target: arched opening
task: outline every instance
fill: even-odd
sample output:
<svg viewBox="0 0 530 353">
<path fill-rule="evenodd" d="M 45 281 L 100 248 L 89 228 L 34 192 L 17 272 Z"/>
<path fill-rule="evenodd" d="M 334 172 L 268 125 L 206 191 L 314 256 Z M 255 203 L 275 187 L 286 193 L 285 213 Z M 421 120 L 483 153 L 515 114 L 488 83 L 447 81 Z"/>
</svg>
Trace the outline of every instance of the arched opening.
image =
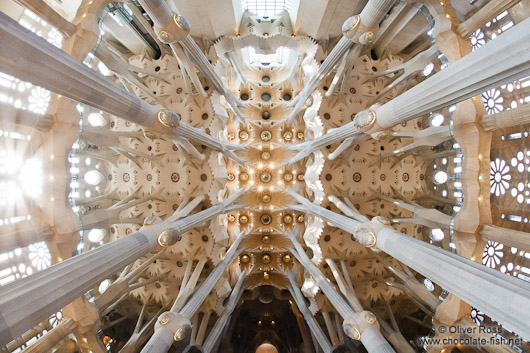
<svg viewBox="0 0 530 353">
<path fill-rule="evenodd" d="M 262 344 L 257 348 L 256 353 L 278 353 L 278 351 L 275 346 L 272 345 L 268 343 L 263 343 L 265 344 Z"/>
</svg>

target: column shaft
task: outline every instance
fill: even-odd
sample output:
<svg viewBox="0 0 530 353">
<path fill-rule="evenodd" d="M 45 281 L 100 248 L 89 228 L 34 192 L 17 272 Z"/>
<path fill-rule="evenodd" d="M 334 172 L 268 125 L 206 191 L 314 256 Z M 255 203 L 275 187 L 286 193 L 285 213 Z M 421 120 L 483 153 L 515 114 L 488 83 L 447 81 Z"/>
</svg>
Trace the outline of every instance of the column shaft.
<svg viewBox="0 0 530 353">
<path fill-rule="evenodd" d="M 292 249 L 292 253 L 296 256 L 298 260 L 311 275 L 317 284 L 341 316 L 345 319 L 355 312 L 352 309 L 345 300 L 337 291 L 330 282 L 307 256 L 300 244 L 292 234 L 289 237 L 293 244 L 295 249 Z M 369 353 L 382 352 L 389 353 L 394 351 L 378 329 L 374 327 L 374 330 L 365 329 L 361 336 L 361 341 Z M 365 335 L 366 331 L 369 334 Z"/>
<path fill-rule="evenodd" d="M 221 94 L 225 96 L 227 102 L 229 103 L 238 119 L 243 121 L 243 117 L 238 107 L 242 105 L 232 92 L 228 89 L 202 51 L 197 45 L 191 36 L 187 35 L 179 42 L 188 53 L 191 60 L 194 64 L 209 80 L 213 84 L 215 89 Z M 170 24 L 173 19 L 174 14 L 166 3 L 162 0 L 141 0 L 139 1 L 153 21 L 156 27 L 163 28 Z"/>
<path fill-rule="evenodd" d="M 0 288 L 0 345 L 4 345 L 27 330 L 47 318 L 50 314 L 59 310 L 91 288 L 97 285 L 103 280 L 143 255 L 155 249 L 157 244 L 157 232 L 151 229 L 145 229 L 59 263 L 32 275 L 18 280 Z"/>
<path fill-rule="evenodd" d="M 467 38 L 474 32 L 478 29 L 482 27 L 488 22 L 492 20 L 495 16 L 517 4 L 521 0 L 491 0 L 467 20 L 459 24 L 457 28 L 457 31 L 462 37 Z"/>
<path fill-rule="evenodd" d="M 317 341 L 324 352 L 324 353 L 328 353 L 332 352 L 332 347 L 330 343 L 324 333 L 321 327 L 318 323 L 315 318 L 310 312 L 307 307 L 305 303 L 301 292 L 296 282 L 292 276 L 288 276 L 291 286 L 288 288 L 298 308 L 302 314 L 313 335 Z"/>
<path fill-rule="evenodd" d="M 530 75 L 530 19 L 526 19 L 498 37 L 439 72 L 389 102 L 376 109 L 377 124 L 382 128 L 389 128 L 417 117 L 472 97 L 490 88 L 496 87 L 522 77 Z"/>
<path fill-rule="evenodd" d="M 338 42 L 314 75 L 297 96 L 293 102 L 294 106 L 292 111 L 289 114 L 287 120 L 289 121 L 293 121 L 302 109 L 306 101 L 316 88 L 322 81 L 341 60 L 343 60 L 345 55 L 348 51 L 353 46 L 354 42 L 344 36 Z"/>
<path fill-rule="evenodd" d="M 66 318 L 60 322 L 58 326 L 55 327 L 49 331 L 43 336 L 39 338 L 36 342 L 27 347 L 24 351 L 24 353 L 32 353 L 51 352 L 53 347 L 55 346 L 71 333 L 73 332 L 77 325 L 75 321 L 70 318 Z"/>
<path fill-rule="evenodd" d="M 47 241 L 51 239 L 54 235 L 54 231 L 47 225 L 39 227 L 30 229 L 25 229 L 12 232 L 2 233 L 0 235 L 0 252 L 4 252 L 11 251 L 17 248 L 22 248 L 34 243 L 43 241 Z"/>
<path fill-rule="evenodd" d="M 144 127 L 150 128 L 158 122 L 158 114 L 162 107 L 158 105 L 152 105 L 125 90 L 71 56 L 25 28 L 4 14 L 0 14 L 0 34 L 2 41 L 0 48 L 0 70 L 8 74 L 42 87 L 76 101 L 84 103 Z M 227 147 L 236 148 L 235 145 L 220 142 L 200 130 L 180 122 L 173 130 L 175 134 L 193 138 L 197 141 L 224 153 L 229 157 L 241 163 L 242 159 L 231 152 Z"/>
<path fill-rule="evenodd" d="M 15 0 L 16 2 L 30 10 L 61 32 L 62 35 L 66 37 L 70 37 L 74 35 L 76 31 L 76 26 L 70 22 L 65 19 L 60 15 L 52 8 L 43 1 L 41 0 Z"/>
<path fill-rule="evenodd" d="M 236 194 L 217 205 L 193 215 L 174 222 L 162 222 L 143 229 L 137 232 L 101 246 L 95 249 L 74 257 L 27 277 L 18 280 L 0 288 L 0 345 L 4 345 L 27 330 L 48 317 L 52 313 L 57 311 L 108 277 L 147 253 L 156 249 L 158 244 L 158 234 L 169 228 L 175 228 L 182 233 L 229 209 L 230 203 L 240 195 Z M 231 252 L 231 256 L 235 253 L 235 249 Z M 239 244 L 240 239 L 233 243 Z"/>
<path fill-rule="evenodd" d="M 243 250 L 238 247 L 245 235 L 239 235 L 231 246 L 223 259 L 212 271 L 206 279 L 188 302 L 182 309 L 180 313 L 184 316 L 191 318 L 203 303 L 215 286 L 221 276 L 226 270 L 228 267 Z"/>
<path fill-rule="evenodd" d="M 391 228 L 378 225 L 380 229 L 377 233 L 375 246 L 386 253 L 430 279 L 468 303 L 484 312 L 494 320 L 526 339 L 530 338 L 530 312 L 521 312 L 520 308 L 530 307 L 530 283 L 521 280 L 507 275 L 427 243 L 401 233 Z M 336 214 L 332 218 L 328 210 L 315 205 L 309 206 L 309 201 L 299 196 L 295 198 L 305 205 L 298 209 L 306 209 L 347 232 L 353 233 L 357 239 L 357 231 L 360 224 L 348 217 Z M 375 223 L 367 223 L 372 229 Z M 310 264 L 306 269 L 311 270 Z M 327 294 L 324 286 L 322 290 Z M 503 297 L 502 301 L 496 300 Z"/>
<path fill-rule="evenodd" d="M 520 309 L 530 307 L 530 283 L 521 280 L 507 275 L 427 243 L 401 233 L 389 227 L 384 227 L 377 233 L 377 247 L 406 265 L 430 279 L 471 305 L 476 307 L 508 329 L 513 331 L 526 339 L 530 338 L 530 312 Z"/>
<path fill-rule="evenodd" d="M 93 70 L 81 62 L 20 25 L 3 13 L 0 16 L 0 35 L 2 42 L 0 49 L 0 70 L 5 73 L 62 95 L 76 101 L 90 105 L 96 108 L 143 126 L 152 126 L 156 121 L 158 112 L 162 107 L 153 106 L 121 88 L 98 72 Z"/>
<path fill-rule="evenodd" d="M 212 328 L 207 338 L 202 347 L 204 353 L 211 353 L 216 345 L 225 327 L 229 322 L 231 318 L 232 313 L 235 308 L 238 301 L 241 296 L 242 292 L 242 287 L 243 281 L 246 276 L 241 275 L 235 285 L 229 298 L 225 309 Z"/>
<path fill-rule="evenodd" d="M 212 271 L 191 298 L 177 315 L 185 320 L 189 324 L 189 319 L 192 318 L 204 301 L 208 296 L 221 276 L 235 259 L 243 250 L 238 247 L 244 235 L 239 235 L 234 242 L 223 259 Z M 140 353 L 166 353 L 173 342 L 174 332 L 172 332 L 165 327 L 159 324 L 160 320 L 155 327 L 155 334 L 149 340 Z M 173 330 L 182 328 L 183 322 L 171 326 Z M 171 342 L 167 342 L 167 337 L 171 337 Z M 242 276 L 246 276 L 243 272 Z M 160 330 L 164 333 L 159 333 Z"/>
<path fill-rule="evenodd" d="M 480 123 L 486 131 L 493 131 L 501 128 L 505 128 L 530 123 L 530 104 L 527 103 L 518 107 L 514 109 L 506 110 L 498 113 L 487 115 L 482 116 Z"/>
<path fill-rule="evenodd" d="M 42 131 L 49 131 L 52 126 L 54 122 L 50 115 L 43 115 L 37 114 L 27 110 L 18 109 L 11 105 L 6 103 L 0 103 L 0 121 L 11 124 L 19 125 L 29 127 Z"/>
<path fill-rule="evenodd" d="M 396 1 L 397 0 L 370 0 L 359 15 L 362 23 L 369 28 L 378 27 L 383 18 L 390 10 Z"/>
<path fill-rule="evenodd" d="M 526 251 L 530 253 L 530 234 L 525 232 L 500 227 L 492 225 L 485 224 L 480 232 L 483 239 L 487 241 L 492 241 L 503 244 L 503 245 L 517 248 L 517 249 Z"/>
</svg>

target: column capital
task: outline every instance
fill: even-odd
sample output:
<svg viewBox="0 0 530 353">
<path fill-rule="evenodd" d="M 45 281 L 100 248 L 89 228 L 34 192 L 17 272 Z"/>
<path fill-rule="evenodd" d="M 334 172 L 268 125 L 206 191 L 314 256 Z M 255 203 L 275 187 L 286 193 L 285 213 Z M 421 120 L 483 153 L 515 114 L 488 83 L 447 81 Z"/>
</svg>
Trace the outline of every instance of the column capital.
<svg viewBox="0 0 530 353">
<path fill-rule="evenodd" d="M 390 222 L 388 218 L 380 216 L 374 216 L 370 222 L 361 223 L 355 227 L 352 233 L 353 237 L 362 245 L 368 247 L 377 252 L 380 251 L 377 247 L 377 233 L 382 227 L 389 226 Z"/>
<path fill-rule="evenodd" d="M 380 327 L 376 317 L 372 312 L 365 310 L 360 312 L 352 312 L 345 317 L 343 323 L 343 328 L 345 333 L 352 339 L 357 340 L 361 340 L 363 334 L 365 330 L 369 327 L 373 326 L 379 330 Z"/>
<path fill-rule="evenodd" d="M 158 238 L 158 242 L 160 246 L 165 247 L 171 246 L 175 244 L 180 241 L 182 237 L 181 233 L 178 228 L 173 227 L 169 228 L 168 228 L 159 234 Z"/>
<path fill-rule="evenodd" d="M 159 329 L 163 328 L 171 332 L 175 341 L 180 341 L 184 339 L 189 329 L 191 329 L 191 323 L 189 319 L 181 314 L 168 311 L 161 314 L 158 319 L 154 327 L 155 331 Z"/>
<path fill-rule="evenodd" d="M 369 28 L 363 24 L 359 15 L 354 15 L 345 21 L 342 27 L 342 32 L 344 36 L 355 43 L 359 43 L 364 45 L 372 43 L 375 39 L 378 28 L 376 27 Z"/>
<path fill-rule="evenodd" d="M 186 37 L 189 33 L 191 29 L 190 24 L 186 18 L 180 15 L 175 14 L 172 21 L 170 21 L 168 25 L 162 28 L 155 26 L 153 27 L 159 39 L 162 43 L 167 44 L 174 43 L 179 41 Z"/>
<path fill-rule="evenodd" d="M 178 128 L 180 124 L 181 119 L 181 115 L 168 109 L 161 109 L 157 114 L 157 119 L 153 125 L 145 129 L 144 133 L 145 137 L 151 140 L 160 137 L 160 135 L 169 133 L 173 132 Z"/>
</svg>

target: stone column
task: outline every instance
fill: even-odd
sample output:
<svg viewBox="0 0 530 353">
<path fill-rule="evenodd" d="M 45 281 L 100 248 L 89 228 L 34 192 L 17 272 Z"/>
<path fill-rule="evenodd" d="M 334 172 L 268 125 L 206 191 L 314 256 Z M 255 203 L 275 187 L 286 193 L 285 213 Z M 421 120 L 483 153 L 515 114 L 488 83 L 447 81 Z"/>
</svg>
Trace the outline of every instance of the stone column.
<svg viewBox="0 0 530 353">
<path fill-rule="evenodd" d="M 42 115 L 34 113 L 30 111 L 16 108 L 10 104 L 4 103 L 0 103 L 0 121 L 4 122 L 9 124 L 20 125 L 33 128 L 42 131 L 49 131 L 54 123 L 53 118 L 49 115 Z"/>
<path fill-rule="evenodd" d="M 519 2 L 521 0 L 491 0 L 468 19 L 458 25 L 457 30 L 458 34 L 464 38 L 470 37 L 473 32 L 482 27 L 488 22 L 492 20 L 496 16 L 506 10 L 507 10 Z"/>
<path fill-rule="evenodd" d="M 355 43 L 361 46 L 372 43 L 374 39 L 380 22 L 394 4 L 396 0 L 369 0 L 365 7 L 361 13 L 346 20 L 342 27 L 343 35 L 337 44 L 329 54 L 318 70 L 293 101 L 290 105 L 293 109 L 287 117 L 287 121 L 293 121 L 302 109 L 307 99 L 338 63 L 344 60 L 345 56 Z M 350 60 L 355 61 L 355 58 L 349 58 Z"/>
<path fill-rule="evenodd" d="M 190 58 L 198 69 L 205 75 L 219 93 L 225 96 L 226 100 L 232 108 L 237 118 L 242 122 L 244 118 L 239 109 L 243 105 L 226 86 L 221 79 L 202 51 L 189 34 L 191 28 L 189 22 L 183 17 L 179 15 L 174 15 L 168 5 L 162 0 L 139 0 L 140 3 L 154 22 L 154 26 L 159 38 L 163 43 L 168 44 L 173 48 L 179 42 L 187 52 Z"/>
<path fill-rule="evenodd" d="M 401 233 L 389 227 L 382 227 L 377 232 L 377 247 L 388 254 L 435 282 L 464 301 L 484 312 L 488 316 L 502 324 L 502 326 L 517 333 L 526 339 L 530 339 L 530 312 L 520 308 L 530 307 L 530 283 L 521 280 L 507 275 L 440 248 Z"/>
<path fill-rule="evenodd" d="M 358 113 L 353 123 L 357 125 L 361 130 L 370 132 L 390 128 L 398 124 L 472 97 L 483 92 L 488 89 L 499 86 L 530 74 L 530 19 L 527 19 L 475 51 L 471 53 L 397 97 L 382 106 L 376 107 L 364 114 Z"/>
<path fill-rule="evenodd" d="M 55 346 L 67 336 L 74 331 L 77 325 L 75 321 L 70 318 L 64 318 L 57 326 L 53 328 L 40 338 L 34 343 L 28 346 L 24 351 L 26 353 L 32 353 L 51 352 L 53 347 Z"/>
<path fill-rule="evenodd" d="M 517 249 L 526 251 L 530 253 L 530 234 L 525 232 L 515 230 L 496 226 L 488 224 L 485 224 L 480 232 L 483 240 L 488 241 L 492 241 L 503 244 L 503 245 L 517 248 Z"/>
<path fill-rule="evenodd" d="M 76 31 L 76 26 L 70 22 L 65 19 L 60 15 L 51 7 L 41 0 L 14 0 L 18 3 L 24 7 L 30 10 L 36 14 L 48 23 L 57 29 L 63 36 L 68 37 L 73 36 Z"/>
<path fill-rule="evenodd" d="M 362 24 L 369 28 L 373 28 L 378 27 L 383 18 L 390 10 L 396 1 L 397 0 L 370 0 L 362 11 L 359 15 Z"/>
<path fill-rule="evenodd" d="M 289 234 L 289 238 L 293 245 L 291 251 L 301 264 L 311 275 L 320 288 L 340 315 L 344 318 L 343 327 L 344 331 L 350 338 L 361 341 L 369 353 L 388 353 L 395 352 L 382 335 L 378 329 L 379 325 L 373 313 L 368 311 L 354 312 L 347 302 L 337 291 L 330 282 L 307 256 L 294 234 Z"/>
<path fill-rule="evenodd" d="M 226 305 L 225 309 L 212 328 L 206 340 L 202 346 L 203 353 L 211 353 L 214 349 L 224 329 L 228 324 L 231 318 L 232 313 L 236 306 L 241 296 L 243 289 L 244 291 L 243 281 L 246 276 L 240 275 L 234 287 Z"/>
<path fill-rule="evenodd" d="M 489 115 L 483 115 L 480 121 L 480 123 L 486 131 L 493 131 L 499 129 L 530 123 L 530 104 L 527 103 L 516 108 Z"/>
<path fill-rule="evenodd" d="M 34 274 L 11 283 L 0 288 L 0 345 L 3 345 L 46 318 L 52 313 L 57 311 L 122 268 L 150 251 L 154 250 L 157 245 L 157 232 L 151 228 L 147 228 L 78 256 L 73 257 Z"/>
<path fill-rule="evenodd" d="M 298 308 L 302 314 L 313 335 L 324 352 L 325 353 L 332 353 L 332 347 L 330 343 L 324 333 L 321 327 L 318 323 L 315 318 L 308 309 L 306 305 L 301 292 L 299 288 L 293 275 L 289 275 L 288 278 L 290 282 L 290 287 L 288 288 Z"/>
<path fill-rule="evenodd" d="M 452 217 L 437 210 L 423 207 L 420 205 L 408 200 L 398 200 L 382 195 L 380 196 L 381 199 L 392 203 L 400 207 L 413 213 L 413 218 L 399 219 L 404 221 L 401 223 L 415 223 L 423 225 L 432 228 L 436 228 L 449 229 L 451 225 Z"/>
<path fill-rule="evenodd" d="M 0 252 L 4 252 L 11 251 L 17 248 L 22 248 L 34 243 L 44 241 L 50 240 L 54 236 L 54 232 L 50 226 L 47 225 L 34 228 L 18 230 L 13 232 L 0 233 Z"/>
<path fill-rule="evenodd" d="M 375 250 L 381 250 L 433 281 L 471 305 L 476 307 L 508 329 L 515 332 L 525 339 L 530 338 L 530 312 L 521 311 L 521 308 L 530 307 L 530 283 L 521 280 L 507 275 L 435 246 L 403 234 L 386 225 L 390 223 L 382 217 L 374 217 L 370 223 L 361 223 L 344 216 L 336 214 L 332 216 L 330 211 L 315 205 L 298 195 L 297 199 L 304 205 L 294 209 L 307 211 L 320 217 L 347 232 L 352 233 L 358 242 Z"/>
<path fill-rule="evenodd" d="M 473 52 L 390 101 L 381 106 L 374 106 L 370 109 L 359 112 L 353 121 L 312 141 L 290 147 L 289 151 L 302 151 L 297 156 L 291 159 L 290 163 L 306 156 L 316 149 L 357 136 L 362 132 L 370 134 L 375 138 L 381 138 L 385 133 L 381 131 L 428 113 L 459 102 L 481 93 L 488 89 L 510 82 L 516 79 L 530 75 L 530 18 L 511 28 L 508 34 L 504 33 L 477 50 Z"/>
<path fill-rule="evenodd" d="M 174 342 L 183 340 L 187 335 L 191 327 L 190 320 L 208 296 L 221 276 L 235 259 L 244 249 L 238 247 L 245 235 L 239 234 L 221 262 L 215 267 L 192 297 L 179 312 L 175 312 L 173 309 L 162 314 L 155 325 L 155 332 L 140 353 L 166 353 Z"/>
<path fill-rule="evenodd" d="M 0 34 L 3 40 L 3 44 L 0 48 L 0 70 L 22 80 L 27 81 L 74 100 L 91 106 L 132 122 L 146 128 L 146 135 L 153 139 L 168 133 L 188 138 L 208 146 L 223 153 L 241 163 L 242 159 L 236 156 L 230 149 L 239 149 L 244 148 L 231 144 L 222 142 L 198 129 L 181 122 L 179 115 L 158 105 L 151 105 L 118 86 L 99 73 L 91 69 L 78 60 L 26 29 L 4 14 L 0 14 Z"/>
<path fill-rule="evenodd" d="M 158 243 L 163 246 L 169 246 L 180 240 L 180 234 L 231 208 L 230 203 L 235 200 L 233 195 L 222 203 L 193 215 L 174 222 L 160 222 L 155 224 L 156 218 L 147 218 L 144 225 L 150 225 L 133 234 L 119 239 L 82 254 L 71 258 L 32 275 L 18 280 L 0 288 L 0 345 L 4 345 L 27 330 L 48 317 L 51 313 L 56 312 L 91 288 L 142 256 L 156 249 Z"/>
<path fill-rule="evenodd" d="M 47 319 L 37 325 L 33 328 L 27 331 L 18 337 L 14 340 L 10 342 L 1 349 L 0 348 L 0 352 L 4 353 L 13 352 L 18 349 L 22 349 L 22 346 L 26 345 L 27 342 L 37 336 L 43 334 L 44 330 L 49 331 L 51 328 L 51 326 L 48 319 Z"/>
<path fill-rule="evenodd" d="M 76 101 L 84 103 L 142 126 L 151 126 L 156 122 L 158 112 L 162 107 L 153 106 L 116 85 L 101 74 L 93 70 L 81 62 L 20 25 L 15 21 L 4 14 L 0 14 L 0 34 L 3 40 L 0 49 L 0 70 L 10 75 L 42 87 Z"/>
</svg>

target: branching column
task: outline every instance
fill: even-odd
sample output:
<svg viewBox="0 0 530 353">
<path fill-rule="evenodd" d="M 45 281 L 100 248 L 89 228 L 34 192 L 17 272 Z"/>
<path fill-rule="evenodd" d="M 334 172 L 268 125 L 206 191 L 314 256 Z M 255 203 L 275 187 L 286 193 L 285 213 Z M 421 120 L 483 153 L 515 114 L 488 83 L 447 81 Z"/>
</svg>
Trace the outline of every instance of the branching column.
<svg viewBox="0 0 530 353">
<path fill-rule="evenodd" d="M 311 275 L 317 284 L 338 312 L 344 318 L 343 327 L 344 331 L 350 338 L 361 341 L 369 353 L 388 353 L 395 352 L 379 331 L 379 325 L 374 314 L 368 311 L 355 312 L 316 266 L 308 257 L 300 244 L 292 233 L 289 237 L 294 247 L 291 251 L 302 265 Z"/>
<path fill-rule="evenodd" d="M 11 105 L 6 103 L 0 103 L 0 121 L 10 124 L 20 125 L 33 128 L 42 131 L 49 131 L 51 128 L 54 122 L 50 115 L 43 115 L 37 114 L 27 110 L 18 109 Z"/>
<path fill-rule="evenodd" d="M 232 313 L 234 310 L 239 300 L 244 289 L 243 282 L 246 276 L 240 275 L 237 282 L 232 291 L 225 309 L 212 328 L 207 338 L 202 347 L 203 353 L 212 353 L 224 329 L 228 324 L 231 318 Z"/>
<path fill-rule="evenodd" d="M 507 275 L 435 246 L 403 234 L 385 225 L 389 224 L 388 220 L 381 217 L 374 217 L 371 222 L 362 223 L 312 204 L 301 196 L 292 195 L 303 205 L 293 207 L 295 209 L 312 213 L 353 235 L 358 242 L 366 246 L 381 250 L 430 279 L 471 305 L 476 307 L 508 329 L 513 331 L 526 339 L 530 338 L 530 312 L 521 310 L 521 308 L 530 307 L 530 283 L 521 280 Z"/>
<path fill-rule="evenodd" d="M 382 129 L 387 129 L 404 122 L 469 98 L 481 93 L 490 88 L 499 86 L 530 74 L 530 18 L 522 22 L 480 48 L 385 104 L 381 106 L 359 112 L 353 121 L 312 141 L 290 147 L 292 151 L 304 151 L 305 155 L 322 147 L 350 138 L 354 138 L 362 132 L 369 134 L 376 138 L 383 134 Z"/>
<path fill-rule="evenodd" d="M 499 86 L 530 74 L 530 18 L 522 22 L 503 34 L 439 72 L 389 102 L 373 110 L 375 121 L 358 121 L 358 125 L 364 130 L 371 128 L 371 124 L 375 124 L 384 129 L 389 128 L 417 117 L 472 97 L 490 88 Z"/>
<path fill-rule="evenodd" d="M 34 243 L 38 242 L 51 240 L 54 235 L 54 233 L 50 226 L 45 225 L 36 228 L 26 229 L 20 230 L 12 232 L 2 232 L 0 235 L 0 252 L 4 252 L 11 251 L 17 248 L 22 248 Z"/>
<path fill-rule="evenodd" d="M 487 115 L 482 116 L 480 123 L 486 131 L 493 131 L 498 129 L 516 126 L 518 125 L 530 123 L 530 104 L 527 103 L 518 107 L 513 109 L 507 110 L 493 114 Z"/>
<path fill-rule="evenodd" d="M 190 25 L 186 19 L 179 15 L 174 15 L 168 5 L 162 0 L 140 0 L 139 2 L 153 21 L 155 29 L 161 41 L 173 47 L 178 41 L 188 53 L 190 58 L 198 69 L 203 72 L 219 93 L 225 96 L 226 100 L 230 105 L 240 121 L 243 121 L 243 117 L 239 109 L 241 103 L 222 81 L 204 54 L 189 34 L 190 29 Z"/>
<path fill-rule="evenodd" d="M 8 284 L 0 288 L 0 345 L 4 345 L 30 328 L 34 326 L 78 297 L 124 267 L 147 253 L 156 249 L 158 242 L 162 245 L 172 245 L 181 239 L 181 234 L 217 215 L 239 206 L 230 204 L 234 199 L 234 195 L 222 203 L 193 215 L 174 222 L 165 222 L 155 223 L 156 219 L 148 218 L 145 223 L 150 226 L 130 235 L 106 244 L 100 247 L 69 259 L 37 273 Z"/>
<path fill-rule="evenodd" d="M 78 60 L 52 45 L 42 38 L 28 30 L 3 13 L 0 16 L 0 35 L 2 42 L 0 49 L 0 70 L 10 75 L 42 87 L 76 101 L 84 103 L 144 127 L 149 138 L 156 138 L 163 134 L 173 134 L 193 140 L 223 153 L 241 163 L 241 159 L 233 154 L 231 149 L 239 149 L 243 148 L 216 139 L 200 130 L 181 122 L 179 115 L 158 105 L 152 105 L 125 90 L 106 78 L 101 74 L 91 69 Z"/>
<path fill-rule="evenodd" d="M 298 307 L 317 342 L 318 342 L 324 353 L 332 353 L 332 347 L 330 343 L 324 333 L 321 327 L 318 323 L 315 318 L 310 312 L 305 303 L 301 292 L 296 282 L 295 278 L 291 274 L 288 278 L 290 282 L 289 290 Z"/>
<path fill-rule="evenodd" d="M 57 326 L 53 328 L 40 338 L 34 343 L 27 347 L 24 351 L 26 353 L 32 353 L 51 352 L 53 347 L 57 345 L 61 341 L 68 335 L 74 331 L 77 326 L 76 322 L 69 318 L 64 318 Z"/>
<path fill-rule="evenodd" d="M 515 230 L 496 226 L 488 224 L 485 224 L 480 232 L 480 233 L 484 241 L 493 241 L 510 247 L 514 247 L 518 249 L 530 252 L 530 234 L 525 232 Z"/>
<path fill-rule="evenodd" d="M 76 31 L 76 26 L 70 22 L 65 19 L 60 15 L 52 8 L 43 1 L 41 0 L 14 0 L 21 5 L 25 7 L 33 12 L 60 31 L 63 36 L 68 37 L 73 36 Z"/>
<path fill-rule="evenodd" d="M 317 72 L 304 87 L 291 104 L 293 108 L 287 118 L 288 122 L 294 120 L 303 107 L 306 101 L 316 88 L 340 61 L 344 60 L 344 57 L 354 44 L 361 45 L 372 43 L 375 38 L 375 34 L 382 19 L 394 4 L 396 0 L 369 0 L 362 12 L 358 16 L 354 16 L 346 20 L 342 28 L 343 32 L 343 36 L 336 45 L 319 68 Z"/>
<path fill-rule="evenodd" d="M 240 234 L 236 239 L 221 262 L 214 268 L 203 283 L 180 312 L 176 312 L 174 307 L 169 311 L 162 314 L 155 325 L 155 331 L 153 335 L 141 351 L 143 353 L 166 353 L 174 342 L 183 340 L 192 326 L 190 320 L 205 300 L 221 276 L 235 259 L 243 250 L 239 245 L 244 236 Z M 245 276 L 244 272 L 241 276 Z"/>
<path fill-rule="evenodd" d="M 517 4 L 520 0 L 491 0 L 468 19 L 457 26 L 457 31 L 462 37 L 467 38 L 474 32 L 478 29 L 482 27 L 488 22 L 492 20 L 495 16 Z"/>
</svg>

